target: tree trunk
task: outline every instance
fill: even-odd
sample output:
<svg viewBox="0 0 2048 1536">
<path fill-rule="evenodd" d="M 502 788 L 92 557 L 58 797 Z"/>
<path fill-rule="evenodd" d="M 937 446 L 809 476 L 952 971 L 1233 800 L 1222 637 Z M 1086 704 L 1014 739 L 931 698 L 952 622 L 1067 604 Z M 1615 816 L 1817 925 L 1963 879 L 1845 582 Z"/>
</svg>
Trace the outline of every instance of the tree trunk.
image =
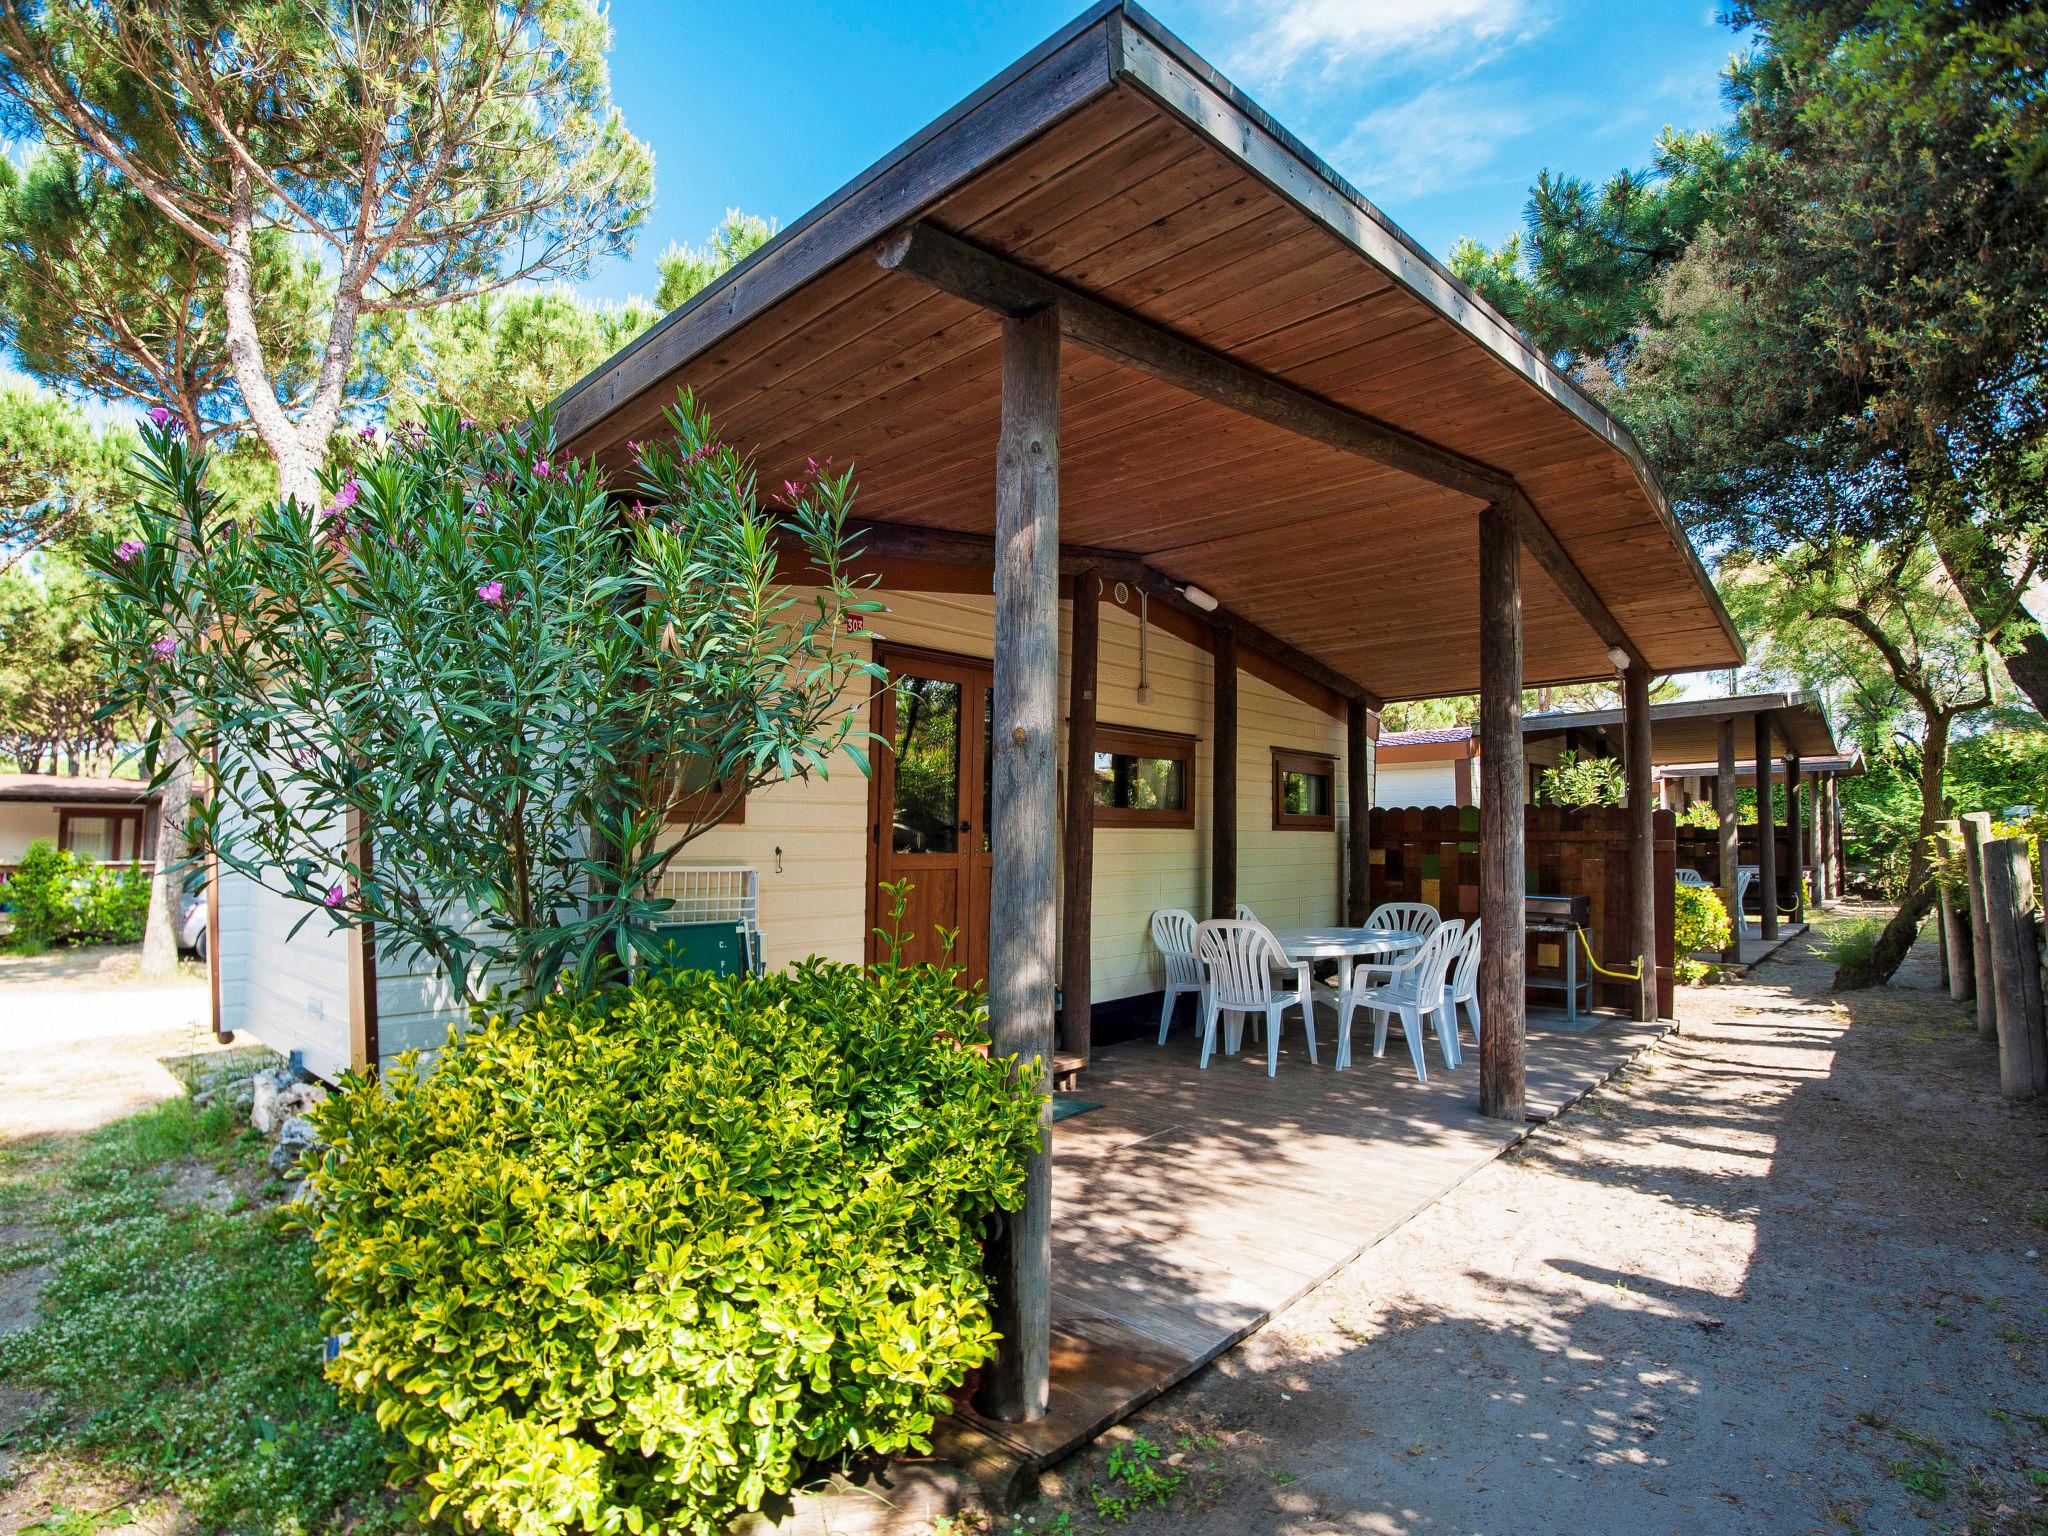
<svg viewBox="0 0 2048 1536">
<path fill-rule="evenodd" d="M 1937 895 L 1930 873 L 1929 844 L 1938 833 L 1946 809 L 1941 795 L 1951 719 L 1946 713 L 1929 711 L 1922 745 L 1920 770 L 1921 812 L 1918 831 L 1910 848 L 1904 898 L 1864 964 L 1838 966 L 1833 983 L 1835 990 L 1854 990 L 1888 983 L 1901 965 Z"/>
<path fill-rule="evenodd" d="M 182 911 L 182 874 L 172 867 L 184 857 L 192 787 L 191 762 L 180 744 L 167 734 L 162 750 L 170 760 L 170 773 L 162 785 L 156 816 L 154 863 L 139 972 L 144 979 L 164 979 L 175 975 L 178 961 L 178 933 Z M 218 942 L 218 935 L 207 934 L 209 947 Z"/>
</svg>

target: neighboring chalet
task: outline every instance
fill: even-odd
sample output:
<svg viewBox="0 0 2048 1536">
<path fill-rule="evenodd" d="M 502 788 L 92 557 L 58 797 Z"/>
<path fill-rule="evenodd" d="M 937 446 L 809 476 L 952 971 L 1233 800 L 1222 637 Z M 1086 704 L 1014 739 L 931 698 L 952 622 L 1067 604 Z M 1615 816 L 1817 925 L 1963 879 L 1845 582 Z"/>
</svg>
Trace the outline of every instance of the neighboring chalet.
<svg viewBox="0 0 2048 1536">
<path fill-rule="evenodd" d="M 1743 647 L 1630 434 L 1510 325 L 1232 84 L 1136 5 L 1099 5 L 852 181 L 563 395 L 554 420 L 561 447 L 620 474 L 686 385 L 774 486 L 815 456 L 857 466 L 867 565 L 879 581 L 876 655 L 900 687 L 877 695 L 869 723 L 888 744 L 870 781 L 843 759 L 828 780 L 770 786 L 690 850 L 691 860 L 755 870 L 765 961 L 871 957 L 877 883 L 909 876 L 918 935 L 955 927 L 971 978 L 986 981 L 997 1051 L 1088 1064 L 1097 1013 L 1159 997 L 1148 922 L 1159 907 L 1228 914 L 1242 901 L 1275 928 L 1365 918 L 1372 735 L 1385 700 L 1476 691 L 1484 1048 L 1389 1109 L 1390 1062 L 1311 1068 L 1293 1044 L 1276 1077 L 1196 1067 L 1187 1032 L 1102 1053 L 1081 1086 L 1103 1109 L 1054 1132 L 1029 1174 L 1029 1203 L 989 1253 L 1005 1343 L 978 1400 L 1006 1445 L 1049 1457 L 1199 1365 L 1406 1213 L 1436 1171 L 1508 1144 L 1557 1063 L 1600 1042 L 1564 1034 L 1525 1039 L 1522 688 L 1616 677 L 1643 728 L 1652 677 L 1738 665 Z M 246 890 L 222 897 L 221 1015 L 329 1072 L 442 1040 L 450 1017 L 434 986 L 314 923 L 283 945 L 293 914 Z M 1176 1246 L 1174 1234 L 1246 1232 L 1271 1235 L 1258 1261 Z M 1648 891 L 1652 856 L 1647 765 L 1628 856 Z M 899 780 L 892 761 L 914 754 L 926 771 Z"/>
<path fill-rule="evenodd" d="M 1478 740 L 1474 726 L 1455 726 L 1402 732 L 1381 732 L 1376 743 L 1373 804 L 1382 808 L 1425 807 L 1465 807 L 1477 804 L 1478 782 Z"/>
<path fill-rule="evenodd" d="M 104 777 L 17 773 L 0 775 L 0 879 L 16 866 L 32 842 L 49 840 L 59 848 L 97 862 L 123 865 L 153 860 L 156 795 L 141 781 Z"/>
</svg>

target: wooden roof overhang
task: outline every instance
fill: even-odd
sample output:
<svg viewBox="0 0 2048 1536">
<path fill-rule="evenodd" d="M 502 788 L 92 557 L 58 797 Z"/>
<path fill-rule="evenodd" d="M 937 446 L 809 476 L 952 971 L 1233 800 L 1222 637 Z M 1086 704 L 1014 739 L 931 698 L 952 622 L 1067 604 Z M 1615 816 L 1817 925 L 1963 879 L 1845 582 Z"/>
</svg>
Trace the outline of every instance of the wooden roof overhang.
<svg viewBox="0 0 2048 1536">
<path fill-rule="evenodd" d="M 1652 766 L 1711 763 L 1717 759 L 1719 727 L 1724 720 L 1735 720 L 1738 760 L 1753 765 L 1755 742 L 1752 723 L 1758 716 L 1769 716 L 1779 759 L 1834 760 L 1840 753 L 1824 710 L 1798 693 L 1773 693 L 1700 700 L 1675 700 L 1650 706 Z M 1598 711 L 1554 712 L 1526 716 L 1522 725 L 1525 739 L 1559 736 L 1568 730 L 1590 734 L 1608 733 L 1618 748 L 1624 724 L 1623 710 L 1614 709 Z"/>
<path fill-rule="evenodd" d="M 1802 771 L 1807 774 L 1834 778 L 1863 775 L 1867 770 L 1860 752 L 1853 752 L 1815 759 L 1802 758 Z M 1661 779 L 1676 779 L 1694 776 L 1711 777 L 1719 771 L 1715 761 L 1702 761 L 1693 763 L 1665 764 L 1654 765 L 1656 775 Z M 1746 757 L 1738 759 L 1735 780 L 1738 787 L 1753 787 L 1755 780 L 1754 761 Z"/>
<path fill-rule="evenodd" d="M 1056 306 L 1063 332 L 1059 511 L 1064 562 L 1142 581 L 1171 603 L 1189 583 L 1215 596 L 1242 640 L 1344 696 L 1378 700 L 1473 691 L 1478 685 L 1477 511 L 1490 500 L 1514 506 L 1524 540 L 1525 677 L 1533 685 L 1613 676 L 1612 654 L 1640 655 L 1657 674 L 1732 666 L 1741 641 L 1631 437 L 1503 320 L 1263 112 L 1137 6 L 1109 2 L 1081 18 L 852 182 L 564 394 L 555 421 L 561 446 L 620 472 L 682 385 L 698 393 L 726 439 L 755 453 L 763 487 L 798 478 L 808 458 L 854 464 L 875 554 L 924 561 L 990 559 L 1003 316 Z"/>
</svg>

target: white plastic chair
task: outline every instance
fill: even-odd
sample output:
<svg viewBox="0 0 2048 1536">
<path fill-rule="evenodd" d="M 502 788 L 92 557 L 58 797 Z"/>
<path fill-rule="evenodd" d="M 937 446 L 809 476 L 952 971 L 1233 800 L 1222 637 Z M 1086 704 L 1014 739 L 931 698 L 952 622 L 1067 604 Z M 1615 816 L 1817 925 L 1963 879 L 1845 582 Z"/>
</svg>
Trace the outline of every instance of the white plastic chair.
<svg viewBox="0 0 2048 1536">
<path fill-rule="evenodd" d="M 1388 902 L 1374 909 L 1367 919 L 1365 927 L 1428 938 L 1444 920 L 1436 907 L 1428 903 L 1410 902 Z M 1384 959 L 1369 959 L 1355 969 L 1350 984 L 1381 984 L 1395 968 Z"/>
<path fill-rule="evenodd" d="M 1476 919 L 1466 928 L 1463 938 L 1452 956 L 1446 982 L 1446 1007 L 1449 1012 L 1452 1032 L 1455 1038 L 1462 1018 L 1470 1023 L 1475 1044 L 1481 1041 L 1481 1021 L 1477 998 L 1477 982 L 1480 962 L 1481 924 Z"/>
<path fill-rule="evenodd" d="M 1206 990 L 1203 968 L 1196 954 L 1196 920 L 1184 909 L 1163 909 L 1152 914 L 1151 935 L 1163 961 L 1165 988 L 1158 1039 L 1160 1046 L 1166 1042 L 1178 997 L 1184 993 L 1192 994 L 1198 999 L 1197 1026 L 1202 1027 L 1204 1014 L 1200 1001 Z"/>
<path fill-rule="evenodd" d="M 1427 903 L 1389 902 L 1376 907 L 1366 921 L 1366 928 L 1387 930 L 1426 937 L 1435 931 L 1443 920 L 1437 908 Z"/>
<path fill-rule="evenodd" d="M 1235 910 L 1237 920 L 1241 922 L 1256 923 L 1260 921 L 1253 910 L 1245 902 L 1237 902 Z"/>
<path fill-rule="evenodd" d="M 1203 999 L 1204 1020 L 1200 1066 L 1205 1069 L 1215 1045 L 1218 1022 L 1225 1015 L 1230 1015 L 1225 1051 L 1233 1055 L 1241 1045 L 1243 1017 L 1250 1015 L 1264 1019 L 1269 1077 L 1276 1074 L 1282 1014 L 1287 1007 L 1297 1007 L 1302 1013 L 1311 1064 L 1318 1062 L 1311 999 L 1298 980 L 1299 973 L 1270 932 L 1257 922 L 1213 920 L 1198 925 L 1195 948 L 1205 970 L 1207 989 Z"/>
<path fill-rule="evenodd" d="M 1399 1016 L 1418 1080 L 1428 1081 L 1421 1035 L 1425 1018 L 1433 1025 L 1447 1070 L 1456 1068 L 1461 1060 L 1445 977 L 1454 952 L 1463 937 L 1464 921 L 1455 919 L 1442 923 L 1418 949 L 1396 963 L 1354 967 L 1353 979 L 1340 998 L 1336 1067 L 1340 1070 L 1350 1066 L 1350 1032 L 1354 1011 L 1361 1006 L 1371 1010 L 1375 1025 L 1374 1056 L 1383 1056 L 1390 1016 Z M 1370 969 L 1386 979 L 1361 985 L 1360 974 Z"/>
<path fill-rule="evenodd" d="M 1676 870 L 1676 880 L 1678 884 L 1705 888 L 1711 888 L 1708 881 L 1699 871 L 1685 867 L 1681 867 Z"/>
</svg>

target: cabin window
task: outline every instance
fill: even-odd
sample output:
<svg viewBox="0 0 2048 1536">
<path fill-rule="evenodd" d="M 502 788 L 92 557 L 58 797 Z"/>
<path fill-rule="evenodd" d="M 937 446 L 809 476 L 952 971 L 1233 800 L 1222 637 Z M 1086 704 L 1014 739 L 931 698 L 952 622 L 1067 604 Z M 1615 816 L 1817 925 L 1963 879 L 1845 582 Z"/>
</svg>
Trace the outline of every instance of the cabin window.
<svg viewBox="0 0 2048 1536">
<path fill-rule="evenodd" d="M 1108 826 L 1193 827 L 1195 738 L 1183 735 L 1099 724 L 1096 732 L 1094 760 L 1095 823 Z"/>
<path fill-rule="evenodd" d="M 1335 758 L 1329 755 L 1275 748 L 1273 752 L 1273 825 L 1275 829 L 1332 830 L 1335 824 Z"/>
<path fill-rule="evenodd" d="M 746 798 L 744 782 L 735 775 L 722 781 L 710 777 L 708 762 L 701 758 L 689 756 L 676 771 L 675 788 L 665 817 L 669 823 L 740 825 L 745 823 Z"/>
</svg>

